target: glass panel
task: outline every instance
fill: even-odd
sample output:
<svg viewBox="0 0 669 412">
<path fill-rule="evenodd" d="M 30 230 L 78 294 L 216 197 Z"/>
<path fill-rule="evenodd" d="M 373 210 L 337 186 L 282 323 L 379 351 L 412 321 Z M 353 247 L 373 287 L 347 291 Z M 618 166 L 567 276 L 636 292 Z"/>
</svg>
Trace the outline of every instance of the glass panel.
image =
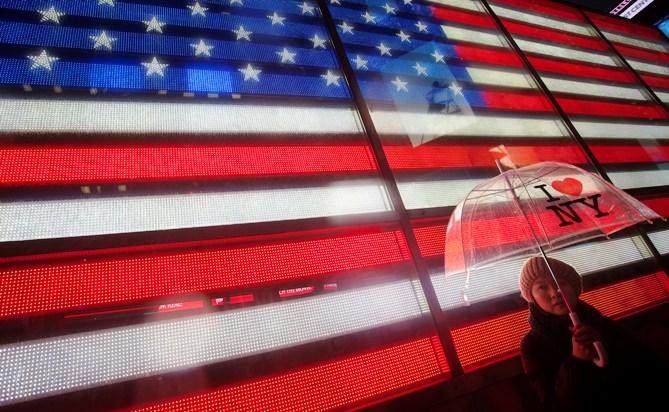
<svg viewBox="0 0 669 412">
<path fill-rule="evenodd" d="M 432 216 L 427 220 L 415 219 L 414 226 L 421 252 L 428 265 L 440 301 L 444 309 L 465 305 L 461 295 L 464 279 L 457 276 L 446 278 L 444 274 L 444 231 L 452 208 L 477 184 L 499 173 L 492 149 L 503 143 L 512 161 L 518 165 L 553 160 L 589 167 L 585 156 L 573 141 L 548 100 L 538 89 L 529 72 L 511 48 L 481 3 L 469 0 L 445 0 L 437 2 L 392 2 L 359 0 L 330 4 L 330 9 L 364 97 L 368 105 L 405 205 L 414 216 Z M 481 277 L 485 284 L 477 290 L 475 300 L 480 301 L 513 293 L 517 287 L 517 269 L 506 268 L 493 276 Z M 491 243 L 503 234 L 491 233 Z"/>
<path fill-rule="evenodd" d="M 528 3 L 517 0 L 491 0 L 491 6 L 552 92 L 613 182 L 624 189 L 669 185 L 669 174 L 667 170 L 667 158 L 661 140 L 669 136 L 668 113 L 664 108 L 654 103 L 645 89 L 619 59 L 604 39 L 600 38 L 581 12 L 575 8 L 544 1 Z M 626 22 L 616 20 L 617 27 L 626 27 Z"/>
<path fill-rule="evenodd" d="M 177 2 L 105 0 L 0 1 L 0 248 L 0 406 L 19 406 L 27 410 L 124 409 L 147 404 L 158 410 L 203 409 L 213 401 L 230 410 L 322 409 L 347 408 L 446 378 L 449 371 L 403 236 L 318 8 L 314 2 L 242 0 Z"/>
<path fill-rule="evenodd" d="M 493 19 L 486 14 L 482 5 L 475 1 L 441 1 L 437 4 L 413 2 L 406 4 L 359 0 L 339 5 L 329 5 L 364 97 L 371 110 L 376 129 L 381 136 L 386 156 L 392 168 L 406 207 L 412 210 L 454 206 L 475 183 L 498 173 L 492 156 L 487 150 L 502 143 L 519 163 L 546 160 L 561 160 L 578 164 L 587 163 L 582 154 L 568 138 L 568 133 L 555 114 L 548 100 L 538 91 L 529 74 L 496 27 Z"/>
<path fill-rule="evenodd" d="M 655 232 L 649 233 L 649 237 L 661 255 L 665 255 L 669 254 L 669 230 L 665 229 L 666 230 L 660 230 Z"/>
</svg>

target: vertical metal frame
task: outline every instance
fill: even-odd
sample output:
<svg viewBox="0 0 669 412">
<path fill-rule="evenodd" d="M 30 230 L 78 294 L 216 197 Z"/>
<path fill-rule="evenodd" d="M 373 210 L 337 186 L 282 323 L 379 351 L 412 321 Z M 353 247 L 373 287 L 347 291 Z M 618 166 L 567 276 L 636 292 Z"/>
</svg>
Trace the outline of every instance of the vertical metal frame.
<svg viewBox="0 0 669 412">
<path fill-rule="evenodd" d="M 316 0 L 322 14 L 337 57 L 347 82 L 350 87 L 357 110 L 360 115 L 366 133 L 369 138 L 379 169 L 389 193 L 390 199 L 405 236 L 411 254 L 417 270 L 418 277 L 425 295 L 436 330 L 442 343 L 444 352 L 448 361 L 451 375 L 455 377 L 465 374 L 457 354 L 446 314 L 442 311 L 426 265 L 421 255 L 417 240 L 413 230 L 408 212 L 403 202 L 391 168 L 385 154 L 381 140 L 372 120 L 371 112 L 365 100 L 352 67 L 346 53 L 345 47 L 337 32 L 335 23 L 325 0 Z"/>
</svg>

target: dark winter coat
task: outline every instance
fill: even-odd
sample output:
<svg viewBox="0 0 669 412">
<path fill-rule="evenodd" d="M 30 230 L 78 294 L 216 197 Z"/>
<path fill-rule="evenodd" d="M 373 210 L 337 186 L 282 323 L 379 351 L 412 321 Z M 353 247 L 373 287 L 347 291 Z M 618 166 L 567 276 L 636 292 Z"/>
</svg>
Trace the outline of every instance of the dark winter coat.
<svg viewBox="0 0 669 412">
<path fill-rule="evenodd" d="M 530 319 L 531 331 L 522 339 L 521 354 L 524 370 L 543 410 L 552 411 L 607 411 L 631 409 L 637 411 L 668 410 L 660 390 L 666 390 L 668 371 L 660 359 L 637 343 L 614 321 L 601 315 L 595 308 L 579 300 L 576 310 L 584 324 L 591 326 L 599 332 L 609 357 L 608 367 L 599 368 L 590 361 L 583 361 L 572 356 L 571 331 L 571 322 L 567 316 L 560 317 L 547 313 L 534 304 L 530 304 Z"/>
</svg>

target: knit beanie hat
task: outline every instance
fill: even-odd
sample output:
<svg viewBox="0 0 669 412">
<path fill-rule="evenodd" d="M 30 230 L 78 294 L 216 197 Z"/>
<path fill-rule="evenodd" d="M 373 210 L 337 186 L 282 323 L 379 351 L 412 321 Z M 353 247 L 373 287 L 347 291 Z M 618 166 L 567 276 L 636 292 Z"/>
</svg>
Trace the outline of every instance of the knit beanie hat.
<svg viewBox="0 0 669 412">
<path fill-rule="evenodd" d="M 549 270 L 542 257 L 536 256 L 526 260 L 521 271 L 519 279 L 519 286 L 522 297 L 529 302 L 533 302 L 531 290 L 534 282 L 538 277 L 543 276 L 551 278 Z M 571 285 L 578 297 L 582 290 L 582 279 L 573 267 L 559 260 L 548 257 L 547 259 L 552 269 L 558 280 L 565 281 Z"/>
</svg>

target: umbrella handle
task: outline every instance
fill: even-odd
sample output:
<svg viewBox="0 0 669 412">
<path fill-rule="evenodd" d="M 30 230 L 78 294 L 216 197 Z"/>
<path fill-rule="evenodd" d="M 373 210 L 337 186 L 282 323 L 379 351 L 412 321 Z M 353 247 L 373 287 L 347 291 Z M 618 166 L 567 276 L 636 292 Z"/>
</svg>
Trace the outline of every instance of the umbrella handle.
<svg viewBox="0 0 669 412">
<path fill-rule="evenodd" d="M 594 341 L 593 345 L 598 355 L 593 359 L 593 363 L 597 366 L 601 368 L 607 366 L 608 362 L 608 358 L 607 353 L 601 341 Z"/>
<path fill-rule="evenodd" d="M 598 355 L 593 359 L 593 363 L 597 366 L 601 368 L 607 366 L 608 362 L 608 357 L 607 352 L 603 345 L 601 341 L 594 341 L 593 345 Z M 582 324 L 579 317 L 576 312 L 570 312 L 569 316 L 574 326 L 578 326 Z"/>
</svg>

